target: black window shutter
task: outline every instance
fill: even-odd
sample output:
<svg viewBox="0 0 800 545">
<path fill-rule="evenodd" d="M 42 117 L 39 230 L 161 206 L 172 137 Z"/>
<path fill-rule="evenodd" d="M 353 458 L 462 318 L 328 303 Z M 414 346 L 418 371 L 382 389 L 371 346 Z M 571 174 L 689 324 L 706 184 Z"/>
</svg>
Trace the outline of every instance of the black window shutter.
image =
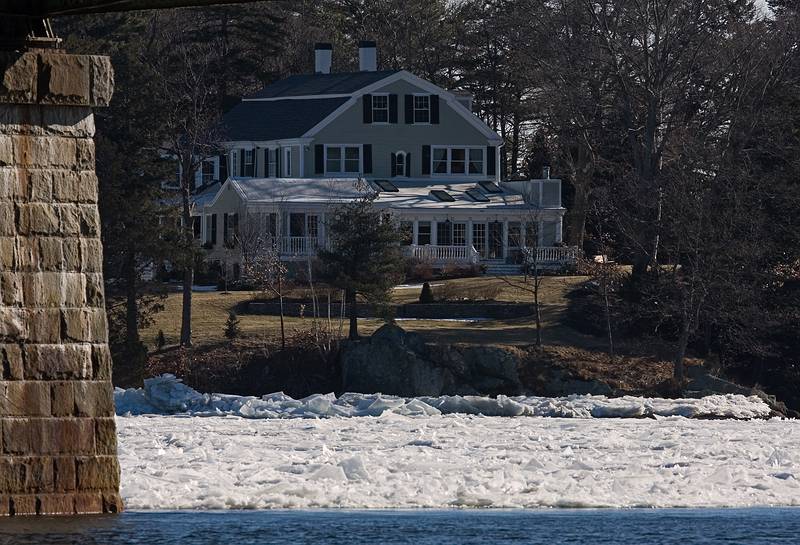
<svg viewBox="0 0 800 545">
<path fill-rule="evenodd" d="M 315 174 L 324 174 L 324 145 L 320 144 L 316 144 L 314 148 L 315 150 L 314 162 L 315 166 Z"/>
<path fill-rule="evenodd" d="M 226 181 L 228 177 L 227 168 L 227 154 L 219 154 L 219 180 L 222 182 Z"/>
<path fill-rule="evenodd" d="M 372 148 L 371 144 L 363 144 L 363 170 L 364 174 L 371 174 L 373 169 L 372 160 Z"/>
<path fill-rule="evenodd" d="M 217 242 L 217 214 L 212 214 L 211 219 L 211 242 L 214 246 Z"/>
<path fill-rule="evenodd" d="M 366 124 L 372 124 L 372 98 L 371 94 L 366 94 L 362 96 L 363 108 L 363 122 Z"/>
<path fill-rule="evenodd" d="M 275 160 L 276 178 L 279 178 L 283 176 L 281 176 L 280 163 L 280 159 L 281 153 L 280 155 L 281 148 L 276 148 L 275 151 Z"/>
<path fill-rule="evenodd" d="M 227 244 L 229 239 L 228 224 L 228 214 L 224 212 L 223 217 L 223 244 Z"/>
<path fill-rule="evenodd" d="M 244 177 L 242 176 L 246 175 L 244 173 L 245 168 L 244 161 L 244 149 L 240 149 L 239 152 L 239 166 L 238 171 L 239 169 L 238 176 Z"/>
<path fill-rule="evenodd" d="M 406 153 L 405 160 L 405 176 L 410 178 L 411 174 L 411 153 Z"/>
<path fill-rule="evenodd" d="M 391 170 L 390 168 L 391 176 L 393 177 L 397 176 L 397 168 L 396 155 L 395 153 L 391 153 Z"/>
<path fill-rule="evenodd" d="M 405 120 L 405 124 L 414 124 L 413 95 L 407 93 L 404 98 Z"/>
<path fill-rule="evenodd" d="M 432 124 L 439 124 L 439 95 L 430 95 L 430 116 Z"/>
<path fill-rule="evenodd" d="M 398 123 L 398 96 L 395 94 L 389 94 L 389 123 Z"/>
<path fill-rule="evenodd" d="M 423 175 L 431 175 L 431 146 L 427 145 L 422 146 L 422 167 L 421 171 Z"/>
<path fill-rule="evenodd" d="M 496 146 L 487 146 L 486 150 L 487 156 L 486 161 L 487 175 L 492 176 L 496 175 Z"/>
<path fill-rule="evenodd" d="M 238 213 L 234 213 L 233 216 L 233 231 L 234 243 L 238 240 L 239 234 L 239 218 Z"/>
</svg>

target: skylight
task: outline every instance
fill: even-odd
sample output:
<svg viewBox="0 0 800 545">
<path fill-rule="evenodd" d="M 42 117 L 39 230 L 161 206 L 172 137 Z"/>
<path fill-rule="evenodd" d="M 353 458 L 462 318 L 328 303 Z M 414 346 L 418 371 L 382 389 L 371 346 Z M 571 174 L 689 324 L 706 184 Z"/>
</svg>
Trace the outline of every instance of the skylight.
<svg viewBox="0 0 800 545">
<path fill-rule="evenodd" d="M 380 187 L 382 191 L 387 192 L 399 192 L 398 187 L 388 180 L 384 179 L 379 179 L 374 182 Z"/>
<path fill-rule="evenodd" d="M 432 190 L 431 193 L 432 195 L 442 202 L 455 202 L 455 198 L 446 191 L 442 190 Z"/>
<path fill-rule="evenodd" d="M 484 194 L 476 189 L 470 189 L 466 191 L 467 195 L 477 202 L 490 202 L 490 199 Z"/>
<path fill-rule="evenodd" d="M 487 181 L 480 181 L 479 184 L 486 192 L 491 193 L 502 193 L 502 189 L 498 185 L 491 181 L 485 180 Z"/>
</svg>

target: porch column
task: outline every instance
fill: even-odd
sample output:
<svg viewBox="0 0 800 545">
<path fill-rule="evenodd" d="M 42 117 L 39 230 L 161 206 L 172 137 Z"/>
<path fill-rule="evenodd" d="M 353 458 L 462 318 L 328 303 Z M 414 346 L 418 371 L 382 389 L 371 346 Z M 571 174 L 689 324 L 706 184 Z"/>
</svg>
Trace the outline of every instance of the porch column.
<svg viewBox="0 0 800 545">
<path fill-rule="evenodd" d="M 471 219 L 470 218 L 467 222 L 466 235 L 466 243 L 468 247 L 473 246 L 474 246 L 473 241 L 473 223 Z"/>
<path fill-rule="evenodd" d="M 412 239 L 412 243 L 414 246 L 418 246 L 418 220 L 416 219 L 414 220 L 413 221 L 413 225 L 412 232 L 413 230 Z"/>
<path fill-rule="evenodd" d="M 543 234 L 543 230 L 544 222 L 541 220 L 538 221 L 537 232 L 537 246 L 539 247 L 543 246 L 543 240 L 544 242 Z"/>
<path fill-rule="evenodd" d="M 304 167 L 304 163 L 305 145 L 301 143 L 298 147 L 299 151 L 298 156 L 299 161 L 298 174 L 301 179 L 305 177 Z"/>
<path fill-rule="evenodd" d="M 563 217 L 559 217 L 556 223 L 555 228 L 555 242 L 560 244 L 563 240 L 563 227 L 562 223 L 563 221 Z"/>
</svg>

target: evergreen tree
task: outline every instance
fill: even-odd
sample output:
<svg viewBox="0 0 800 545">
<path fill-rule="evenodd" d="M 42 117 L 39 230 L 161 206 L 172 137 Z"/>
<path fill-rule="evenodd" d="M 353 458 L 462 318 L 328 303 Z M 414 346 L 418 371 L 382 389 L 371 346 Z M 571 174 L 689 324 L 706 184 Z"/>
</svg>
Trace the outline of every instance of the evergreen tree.
<svg viewBox="0 0 800 545">
<path fill-rule="evenodd" d="M 227 319 L 224 333 L 225 337 L 231 340 L 238 338 L 241 334 L 240 323 L 239 319 L 234 311 L 230 311 Z"/>
<path fill-rule="evenodd" d="M 373 204 L 378 195 L 368 187 L 362 187 L 363 194 L 353 201 L 336 207 L 326 226 L 330 241 L 330 250 L 321 250 L 319 255 L 325 269 L 325 274 L 332 285 L 344 290 L 349 320 L 349 339 L 358 339 L 357 307 L 357 297 L 362 296 L 373 304 L 387 303 L 392 289 L 400 280 L 402 275 L 402 258 L 400 250 L 400 233 L 388 215 L 381 212 Z"/>
</svg>

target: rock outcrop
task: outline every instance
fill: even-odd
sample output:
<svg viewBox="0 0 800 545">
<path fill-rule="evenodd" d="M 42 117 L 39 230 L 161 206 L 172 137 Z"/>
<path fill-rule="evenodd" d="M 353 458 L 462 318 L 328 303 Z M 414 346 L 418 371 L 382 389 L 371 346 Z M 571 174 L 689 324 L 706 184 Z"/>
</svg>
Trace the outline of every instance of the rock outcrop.
<svg viewBox="0 0 800 545">
<path fill-rule="evenodd" d="M 342 387 L 343 391 L 370 393 L 378 392 L 406 397 L 419 396 L 497 394 L 518 395 L 523 390 L 517 370 L 521 360 L 519 351 L 511 347 L 502 347 L 463 345 L 430 345 L 425 343 L 419 334 L 407 332 L 395 324 L 387 324 L 374 333 L 370 338 L 345 344 L 340 354 L 343 382 Z"/>
</svg>

